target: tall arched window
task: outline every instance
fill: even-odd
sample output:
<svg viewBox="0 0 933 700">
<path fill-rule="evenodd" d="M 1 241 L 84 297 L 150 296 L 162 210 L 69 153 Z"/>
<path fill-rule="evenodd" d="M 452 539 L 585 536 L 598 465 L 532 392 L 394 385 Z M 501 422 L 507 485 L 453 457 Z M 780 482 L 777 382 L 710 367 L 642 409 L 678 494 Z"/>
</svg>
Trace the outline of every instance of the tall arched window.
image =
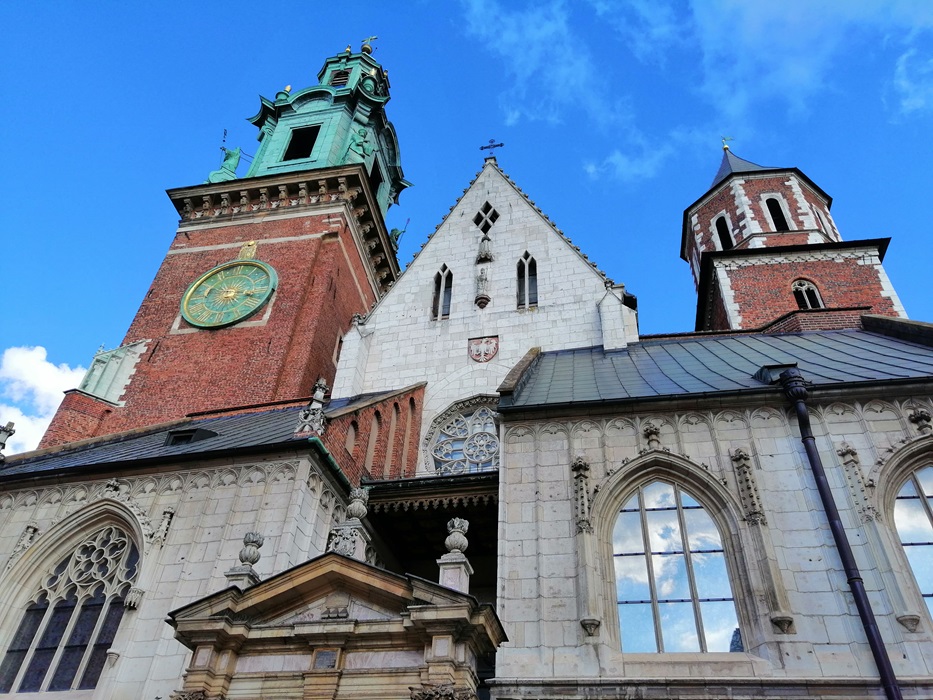
<svg viewBox="0 0 933 700">
<path fill-rule="evenodd" d="M 780 203 L 776 197 L 767 197 L 766 203 L 775 231 L 780 232 L 789 231 L 790 229 Z"/>
<path fill-rule="evenodd" d="M 929 611 L 933 617 L 933 465 L 927 465 L 913 472 L 898 492 L 894 508 L 894 518 L 899 537 L 911 566 L 915 579 Z"/>
<path fill-rule="evenodd" d="M 95 689 L 124 612 L 124 600 L 137 573 L 139 554 L 136 546 L 121 528 L 109 525 L 89 537 L 44 576 L 25 612 L 0 665 L 0 693 L 17 692 L 61 691 Z"/>
<path fill-rule="evenodd" d="M 619 621 L 623 652 L 675 652 L 742 651 L 742 642 L 738 627 L 734 600 L 729 582 L 721 533 L 701 504 L 678 485 L 657 480 L 642 486 L 624 503 L 613 530 L 613 548 Z"/>
<path fill-rule="evenodd" d="M 825 308 L 816 285 L 807 280 L 799 279 L 792 284 L 792 290 L 799 309 L 814 309 Z"/>
<path fill-rule="evenodd" d="M 517 264 L 517 304 L 518 308 L 529 308 L 537 305 L 538 301 L 536 263 L 535 259 L 526 251 Z"/>
<path fill-rule="evenodd" d="M 453 274 L 448 267 L 444 264 L 435 276 L 434 285 L 434 291 L 432 307 L 432 319 L 437 320 L 449 318 L 451 303 Z"/>
<path fill-rule="evenodd" d="M 728 227 L 725 216 L 720 216 L 716 219 L 715 224 L 720 245 L 720 249 L 724 251 L 732 249 L 734 245 L 733 239 Z"/>
</svg>

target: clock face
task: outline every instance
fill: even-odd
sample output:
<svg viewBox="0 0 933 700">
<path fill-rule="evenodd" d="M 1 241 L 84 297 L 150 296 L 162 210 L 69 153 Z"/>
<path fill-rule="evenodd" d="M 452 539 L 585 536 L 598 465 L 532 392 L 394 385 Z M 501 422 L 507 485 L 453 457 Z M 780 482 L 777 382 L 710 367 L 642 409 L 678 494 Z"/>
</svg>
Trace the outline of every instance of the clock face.
<svg viewBox="0 0 933 700">
<path fill-rule="evenodd" d="M 182 298 L 181 313 L 185 320 L 192 325 L 203 328 L 218 328 L 230 325 L 246 319 L 258 311 L 269 299 L 277 284 L 277 276 L 274 269 L 267 264 L 253 260 L 234 260 L 209 270 L 192 283 Z"/>
</svg>

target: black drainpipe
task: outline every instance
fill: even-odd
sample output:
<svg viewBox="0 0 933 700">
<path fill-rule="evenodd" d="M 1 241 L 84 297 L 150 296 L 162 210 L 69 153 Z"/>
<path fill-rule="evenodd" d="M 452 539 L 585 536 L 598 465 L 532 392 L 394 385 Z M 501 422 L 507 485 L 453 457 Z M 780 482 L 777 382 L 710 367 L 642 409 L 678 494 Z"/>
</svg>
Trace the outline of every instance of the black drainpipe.
<svg viewBox="0 0 933 700">
<path fill-rule="evenodd" d="M 826 476 L 811 428 L 808 409 L 806 402 L 808 394 L 803 376 L 797 368 L 791 368 L 780 373 L 779 380 L 786 396 L 794 403 L 802 441 L 834 539 L 864 629 L 875 661 L 880 673 L 882 685 L 888 700 L 902 700 L 902 694 L 878 627 L 858 568 Z"/>
</svg>

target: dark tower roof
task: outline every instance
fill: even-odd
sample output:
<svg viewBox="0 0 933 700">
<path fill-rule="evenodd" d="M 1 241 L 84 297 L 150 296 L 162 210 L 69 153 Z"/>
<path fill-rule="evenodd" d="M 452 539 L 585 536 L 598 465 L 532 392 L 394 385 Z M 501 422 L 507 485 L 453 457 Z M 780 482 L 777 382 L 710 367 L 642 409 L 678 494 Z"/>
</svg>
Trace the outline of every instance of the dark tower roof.
<svg viewBox="0 0 933 700">
<path fill-rule="evenodd" d="M 733 154 L 729 148 L 725 147 L 721 164 L 710 187 L 714 187 L 728 176 L 737 173 L 769 170 L 773 170 L 776 168 L 762 166 L 743 159 Z"/>
</svg>

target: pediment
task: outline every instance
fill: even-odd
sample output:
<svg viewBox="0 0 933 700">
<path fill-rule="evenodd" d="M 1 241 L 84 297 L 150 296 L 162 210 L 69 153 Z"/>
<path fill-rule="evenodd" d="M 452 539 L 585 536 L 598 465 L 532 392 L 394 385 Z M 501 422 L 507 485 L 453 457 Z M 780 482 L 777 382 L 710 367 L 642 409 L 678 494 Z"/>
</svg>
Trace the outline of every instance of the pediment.
<svg viewBox="0 0 933 700">
<path fill-rule="evenodd" d="M 311 602 L 302 608 L 290 610 L 285 613 L 255 623 L 271 627 L 321 622 L 362 621 L 383 621 L 399 619 L 401 610 L 396 606 L 389 606 L 380 601 L 374 601 L 359 592 L 350 592 L 341 586 L 337 586 L 330 593 Z"/>
<path fill-rule="evenodd" d="M 329 627 L 338 624 L 401 620 L 413 611 L 435 607 L 450 611 L 460 608 L 468 617 L 479 608 L 477 601 L 470 596 L 412 576 L 402 576 L 335 553 L 327 553 L 241 591 L 233 586 L 169 613 L 169 621 L 176 629 L 176 637 L 190 647 L 194 636 L 217 633 L 249 635 L 251 630 L 325 624 Z"/>
</svg>

